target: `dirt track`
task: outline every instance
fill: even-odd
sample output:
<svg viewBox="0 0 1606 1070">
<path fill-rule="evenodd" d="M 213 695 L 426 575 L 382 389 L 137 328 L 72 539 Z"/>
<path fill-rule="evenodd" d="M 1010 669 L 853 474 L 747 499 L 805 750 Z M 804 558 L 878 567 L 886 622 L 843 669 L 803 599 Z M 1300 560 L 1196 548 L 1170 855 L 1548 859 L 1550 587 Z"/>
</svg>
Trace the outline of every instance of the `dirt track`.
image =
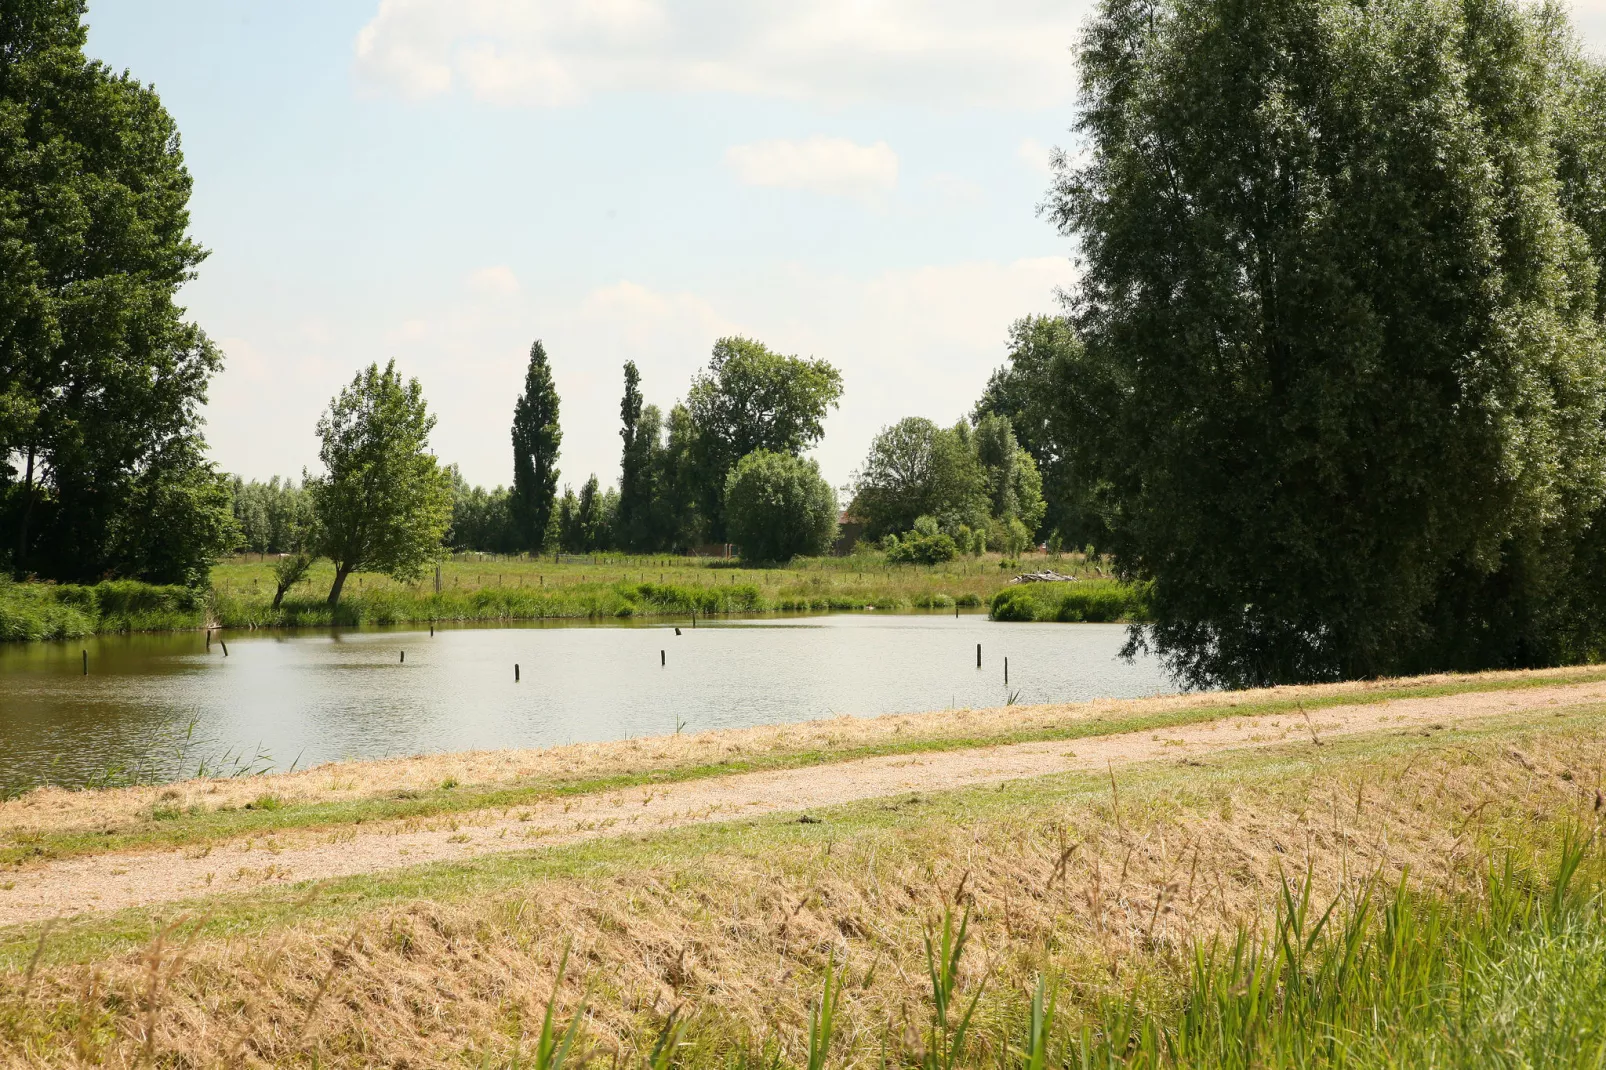
<svg viewBox="0 0 1606 1070">
<path fill-rule="evenodd" d="M 259 889 L 266 885 L 331 878 L 685 826 L 789 812 L 911 792 L 941 791 L 1064 772 L 1094 770 L 1163 758 L 1195 758 L 1215 752 L 1393 728 L 1415 729 L 1525 711 L 1606 703 L 1606 682 L 1329 707 L 1308 721 L 1298 713 L 1231 718 L 1159 731 L 868 759 L 782 771 L 753 773 L 594 794 L 521 807 L 425 820 L 284 833 L 201 848 L 101 855 L 48 863 L 6 874 L 0 890 L 0 926 Z"/>
</svg>

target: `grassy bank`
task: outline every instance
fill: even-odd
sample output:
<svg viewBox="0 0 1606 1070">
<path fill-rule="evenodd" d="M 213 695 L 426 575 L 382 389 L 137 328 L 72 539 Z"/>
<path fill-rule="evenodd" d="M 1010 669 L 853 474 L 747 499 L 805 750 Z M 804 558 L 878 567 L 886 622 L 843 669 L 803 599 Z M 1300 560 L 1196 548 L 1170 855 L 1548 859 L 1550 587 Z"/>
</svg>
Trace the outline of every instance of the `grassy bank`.
<svg viewBox="0 0 1606 1070">
<path fill-rule="evenodd" d="M 155 586 L 131 581 L 110 581 L 88 586 L 9 582 L 0 578 L 0 641 L 67 639 L 108 632 L 177 630 L 202 627 L 208 614 L 205 595 L 182 587 Z"/>
<path fill-rule="evenodd" d="M 1606 763 L 1606 716 L 1574 710 L 1544 721 L 1298 745 L 1186 765 L 1158 763 L 1119 776 L 1055 776 L 978 790 L 879 800 L 790 817 L 749 820 L 256 892 L 0 934 L 0 1058 L 16 1065 L 533 1066 L 548 1009 L 556 1034 L 578 1019 L 572 1053 L 620 1066 L 743 1067 L 1351 1066 L 1596 1065 L 1603 1044 L 1601 854 L 1594 829 L 1594 773 Z"/>
<path fill-rule="evenodd" d="M 1147 620 L 1148 610 L 1145 593 L 1141 588 L 1108 580 L 1092 580 L 1070 583 L 1028 583 L 1005 587 L 991 598 L 990 608 L 993 619 L 1003 621 L 1094 622 L 1119 622 Z"/>
<path fill-rule="evenodd" d="M 438 594 L 434 576 L 407 585 L 373 573 L 351 576 L 338 606 L 325 602 L 334 570 L 322 561 L 273 609 L 274 580 L 271 561 L 246 555 L 216 565 L 205 593 L 118 580 L 89 587 L 32 583 L 0 583 L 0 641 L 74 638 L 102 632 L 180 630 L 215 623 L 227 628 L 348 626 L 403 623 L 756 615 L 781 612 L 881 610 L 893 611 L 991 608 L 995 619 L 1085 621 L 1142 619 L 1142 600 L 1128 588 L 1098 578 L 1097 567 L 1077 556 L 1004 562 L 995 555 L 932 566 L 888 564 L 879 553 L 849 557 L 800 560 L 785 568 L 744 568 L 739 561 L 671 557 L 509 558 L 463 554 L 442 563 Z M 1004 586 L 1016 573 L 1048 564 L 1064 574 L 1087 576 L 1087 583 Z"/>
<path fill-rule="evenodd" d="M 272 579 L 269 563 L 240 560 L 218 565 L 212 577 L 219 619 L 226 627 L 548 619 L 598 619 L 661 616 L 732 615 L 829 610 L 982 608 L 1014 571 L 1001 569 L 997 558 L 956 562 L 934 567 L 887 565 L 879 555 L 801 560 L 786 568 L 744 568 L 739 561 L 670 557 L 506 558 L 461 555 L 442 564 L 438 595 L 433 574 L 420 583 L 401 584 L 381 576 L 361 575 L 349 580 L 342 604 L 332 609 L 324 603 L 333 570 L 323 562 L 291 592 L 278 612 L 271 611 Z"/>
</svg>

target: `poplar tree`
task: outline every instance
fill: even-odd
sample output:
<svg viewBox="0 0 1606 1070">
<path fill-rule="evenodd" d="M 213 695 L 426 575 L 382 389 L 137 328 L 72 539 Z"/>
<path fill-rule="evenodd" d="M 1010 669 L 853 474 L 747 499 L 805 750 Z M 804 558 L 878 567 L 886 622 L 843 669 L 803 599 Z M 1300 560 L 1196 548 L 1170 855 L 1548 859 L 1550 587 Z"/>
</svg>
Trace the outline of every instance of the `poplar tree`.
<svg viewBox="0 0 1606 1070">
<path fill-rule="evenodd" d="M 514 457 L 514 477 L 509 506 L 519 541 L 523 548 L 538 552 L 546 548 L 560 473 L 556 465 L 562 436 L 559 421 L 559 398 L 554 385 L 546 352 L 541 341 L 537 339 L 531 346 L 524 391 L 516 404 L 511 434 Z"/>
<path fill-rule="evenodd" d="M 644 423 L 639 371 L 632 360 L 624 364 L 624 392 L 621 402 L 621 436 L 623 443 L 619 492 L 617 537 L 624 550 L 639 551 L 658 549 L 653 543 L 652 514 L 654 501 L 653 456 L 658 434 L 657 421 L 653 421 L 651 439 Z"/>
</svg>

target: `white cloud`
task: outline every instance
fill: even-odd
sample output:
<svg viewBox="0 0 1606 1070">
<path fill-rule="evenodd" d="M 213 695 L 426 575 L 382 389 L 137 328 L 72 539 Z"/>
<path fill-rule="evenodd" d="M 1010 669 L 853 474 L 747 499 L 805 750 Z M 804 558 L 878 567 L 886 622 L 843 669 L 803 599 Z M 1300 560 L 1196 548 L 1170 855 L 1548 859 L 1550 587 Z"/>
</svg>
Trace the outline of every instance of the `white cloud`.
<svg viewBox="0 0 1606 1070">
<path fill-rule="evenodd" d="M 512 269 L 504 265 L 498 265 L 480 269 L 472 273 L 467 280 L 467 285 L 471 291 L 489 296 L 510 296 L 519 292 L 520 284 Z"/>
<path fill-rule="evenodd" d="M 1073 90 L 1070 49 L 1088 0 L 1004 0 L 988 5 L 962 0 L 528 0 L 383 0 L 355 41 L 355 74 L 368 87 L 417 99 L 458 91 L 495 104 L 546 107 L 568 105 L 598 92 L 646 90 L 735 92 L 842 103 L 876 99 L 936 105 L 1054 105 Z"/>
<path fill-rule="evenodd" d="M 1051 164 L 1053 149 L 1034 139 L 1028 138 L 1022 141 L 1017 149 L 1017 157 L 1030 169 L 1045 175 L 1053 173 Z"/>
<path fill-rule="evenodd" d="M 898 156 L 884 141 L 866 146 L 844 139 L 817 136 L 801 141 L 771 140 L 729 147 L 724 154 L 724 162 L 741 182 L 752 186 L 802 188 L 826 194 L 863 197 L 889 192 L 896 186 L 899 166 Z"/>
</svg>

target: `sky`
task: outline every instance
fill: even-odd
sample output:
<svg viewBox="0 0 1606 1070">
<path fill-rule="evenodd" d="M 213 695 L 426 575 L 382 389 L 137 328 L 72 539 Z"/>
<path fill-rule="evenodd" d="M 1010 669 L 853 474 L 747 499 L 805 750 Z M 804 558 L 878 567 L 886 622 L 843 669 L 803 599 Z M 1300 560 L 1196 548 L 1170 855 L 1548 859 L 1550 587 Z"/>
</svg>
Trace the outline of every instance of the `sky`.
<svg viewBox="0 0 1606 1070">
<path fill-rule="evenodd" d="M 510 424 L 532 340 L 544 340 L 561 400 L 563 482 L 617 481 L 622 363 L 636 361 L 647 400 L 666 409 L 683 396 L 717 337 L 742 333 L 785 353 L 828 360 L 844 373 L 845 393 L 815 454 L 832 485 L 844 487 L 879 429 L 911 414 L 951 423 L 967 413 L 1005 352 L 1009 324 L 1021 316 L 1058 310 L 1057 291 L 1075 283 L 1074 250 L 1036 210 L 1048 186 L 1050 148 L 1069 147 L 1075 95 L 1074 45 L 1086 0 L 187 0 L 89 0 L 89 54 L 156 87 L 178 124 L 193 181 L 192 232 L 212 253 L 179 299 L 226 354 L 206 407 L 206 435 L 220 468 L 252 478 L 318 472 L 316 420 L 333 395 L 369 362 L 390 360 L 421 383 L 438 420 L 431 446 L 471 482 L 492 486 L 511 480 Z M 1579 0 L 1574 17 L 1592 47 L 1606 41 L 1606 0 Z"/>
</svg>

